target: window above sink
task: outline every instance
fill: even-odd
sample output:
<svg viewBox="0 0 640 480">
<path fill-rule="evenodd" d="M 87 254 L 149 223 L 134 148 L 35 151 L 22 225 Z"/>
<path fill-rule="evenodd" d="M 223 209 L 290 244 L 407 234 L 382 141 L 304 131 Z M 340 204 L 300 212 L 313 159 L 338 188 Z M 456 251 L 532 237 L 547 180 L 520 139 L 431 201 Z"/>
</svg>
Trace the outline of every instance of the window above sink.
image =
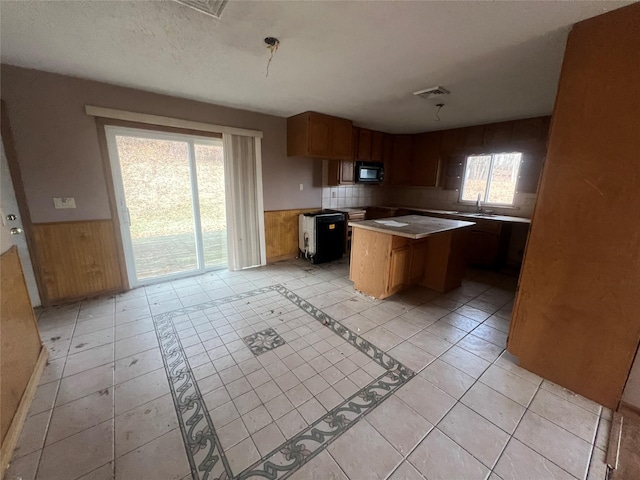
<svg viewBox="0 0 640 480">
<path fill-rule="evenodd" d="M 513 206 L 518 178 L 522 161 L 522 152 L 505 152 L 476 155 L 471 155 L 466 158 L 462 187 L 460 193 L 460 203 L 476 203 L 479 199 L 482 205 Z"/>
</svg>

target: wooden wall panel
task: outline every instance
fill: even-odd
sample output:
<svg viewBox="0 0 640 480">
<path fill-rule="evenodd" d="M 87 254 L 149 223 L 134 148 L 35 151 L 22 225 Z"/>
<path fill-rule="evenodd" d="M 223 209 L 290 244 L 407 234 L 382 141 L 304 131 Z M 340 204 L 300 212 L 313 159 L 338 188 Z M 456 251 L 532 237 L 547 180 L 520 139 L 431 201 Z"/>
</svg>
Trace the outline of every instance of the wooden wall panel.
<svg viewBox="0 0 640 480">
<path fill-rule="evenodd" d="M 33 224 L 34 240 L 38 265 L 43 280 L 46 300 L 48 304 L 111 292 L 124 289 L 112 220 L 93 220 L 40 224 Z"/>
<path fill-rule="evenodd" d="M 509 335 L 508 350 L 520 358 L 521 366 L 610 408 L 615 408 L 621 396 L 640 338 L 640 170 L 638 160 L 640 148 L 640 69 L 636 67 L 640 48 L 640 4 L 636 3 L 575 25 L 568 38 L 551 128 L 548 151 L 534 213 Z"/>
<path fill-rule="evenodd" d="M 35 319 L 17 250 L 15 245 L 0 256 L 0 346 L 2 354 L 0 356 L 0 438 L 4 447 L 4 441 L 36 365 L 42 347 Z"/>
<path fill-rule="evenodd" d="M 303 213 L 314 212 L 320 209 L 296 209 L 294 210 L 264 211 L 265 223 L 265 235 L 267 263 L 271 263 L 281 260 L 295 258 L 298 254 L 298 216 Z"/>
</svg>

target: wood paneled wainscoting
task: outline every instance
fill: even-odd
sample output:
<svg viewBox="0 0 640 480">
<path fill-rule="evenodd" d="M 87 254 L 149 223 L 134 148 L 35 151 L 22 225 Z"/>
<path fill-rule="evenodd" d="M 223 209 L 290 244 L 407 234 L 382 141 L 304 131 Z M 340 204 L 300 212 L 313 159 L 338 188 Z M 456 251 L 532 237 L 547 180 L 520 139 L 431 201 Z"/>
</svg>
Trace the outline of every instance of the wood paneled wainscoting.
<svg viewBox="0 0 640 480">
<path fill-rule="evenodd" d="M 79 299 L 84 297 L 120 291 L 128 288 L 121 267 L 112 220 L 89 220 L 65 222 L 32 224 L 38 271 L 41 276 L 44 292 L 41 292 L 43 303 L 46 305 Z"/>
<path fill-rule="evenodd" d="M 42 346 L 33 310 L 27 289 L 17 249 L 14 245 L 0 256 L 0 352 L 0 430 L 0 479 L 3 476 L 15 447 L 47 359 L 47 350 Z"/>
<path fill-rule="evenodd" d="M 300 214 L 319 211 L 319 207 L 314 209 L 298 209 L 290 210 L 264 211 L 266 251 L 267 263 L 273 263 L 277 261 L 296 258 L 298 254 L 298 218 Z"/>
</svg>

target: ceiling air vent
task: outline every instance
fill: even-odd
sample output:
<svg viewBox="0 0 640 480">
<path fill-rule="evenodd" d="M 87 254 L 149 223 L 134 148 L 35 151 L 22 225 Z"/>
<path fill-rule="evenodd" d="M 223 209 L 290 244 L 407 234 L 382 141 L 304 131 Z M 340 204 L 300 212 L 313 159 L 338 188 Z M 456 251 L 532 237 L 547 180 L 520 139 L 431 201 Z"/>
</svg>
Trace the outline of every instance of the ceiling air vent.
<svg viewBox="0 0 640 480">
<path fill-rule="evenodd" d="M 425 99 L 430 99 L 439 97 L 450 94 L 448 90 L 441 86 L 436 86 L 429 88 L 423 90 L 414 92 L 414 95 L 418 96 Z"/>
<path fill-rule="evenodd" d="M 179 3 L 183 4 L 201 12 L 212 16 L 219 19 L 228 1 L 229 0 L 174 0 Z"/>
</svg>

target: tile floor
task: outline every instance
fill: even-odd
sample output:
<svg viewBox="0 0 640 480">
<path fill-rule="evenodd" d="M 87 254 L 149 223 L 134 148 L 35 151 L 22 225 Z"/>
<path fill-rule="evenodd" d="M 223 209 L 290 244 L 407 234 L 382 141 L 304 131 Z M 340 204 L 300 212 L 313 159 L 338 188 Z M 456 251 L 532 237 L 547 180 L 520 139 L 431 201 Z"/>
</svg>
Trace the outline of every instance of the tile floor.
<svg viewBox="0 0 640 480">
<path fill-rule="evenodd" d="M 297 260 L 242 272 L 219 271 L 197 277 L 140 288 L 115 297 L 96 299 L 39 311 L 39 326 L 50 355 L 6 479 L 229 479 L 233 478 L 352 479 L 492 479 L 605 479 L 606 466 L 603 461 L 611 412 L 517 366 L 505 350 L 515 279 L 484 272 L 471 272 L 461 288 L 444 295 L 418 287 L 380 302 L 353 291 L 346 260 L 317 266 Z"/>
</svg>

